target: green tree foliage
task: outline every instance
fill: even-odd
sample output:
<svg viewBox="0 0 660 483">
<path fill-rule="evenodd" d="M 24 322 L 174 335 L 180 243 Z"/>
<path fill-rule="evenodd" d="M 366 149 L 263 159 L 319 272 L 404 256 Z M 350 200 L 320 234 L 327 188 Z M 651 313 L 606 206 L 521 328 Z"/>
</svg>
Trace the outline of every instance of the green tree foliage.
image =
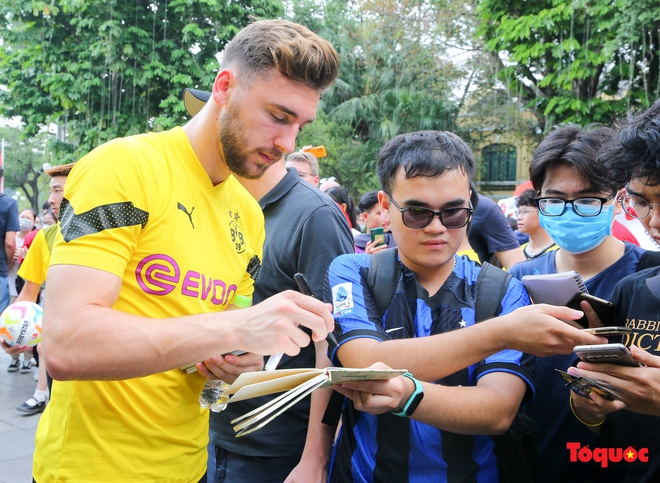
<svg viewBox="0 0 660 483">
<path fill-rule="evenodd" d="M 302 0 L 293 4 L 294 20 L 307 25 L 332 42 L 340 55 L 341 71 L 338 80 L 325 94 L 320 107 L 326 115 L 317 121 L 316 133 L 323 133 L 332 145 L 327 158 L 320 160 L 322 176 L 333 175 L 354 195 L 379 187 L 375 173 L 375 157 L 382 144 L 401 133 L 425 129 L 454 130 L 458 104 L 452 98 L 451 90 L 462 74 L 446 59 L 446 33 L 453 23 L 448 20 L 446 6 L 427 0 L 361 0 L 354 2 L 331 0 L 324 4 L 320 12 L 318 3 Z M 300 144 L 322 144 L 319 139 L 312 140 L 304 133 L 303 138 L 313 142 Z"/>
<path fill-rule="evenodd" d="M 60 0 L 41 1 L 0 0 L 0 29 L 2 40 L 0 51 L 0 84 L 7 86 L 8 91 L 0 91 L 0 114 L 7 117 L 22 116 L 25 136 L 35 135 L 44 125 L 54 122 L 59 125 L 59 135 L 52 147 L 60 162 L 74 161 L 94 147 L 115 137 L 168 128 L 187 120 L 181 100 L 183 88 L 193 86 L 210 87 L 218 67 L 216 55 L 252 15 L 262 18 L 271 18 L 281 13 L 283 5 L 277 0 L 244 0 L 237 2 L 210 0 Z"/>
<path fill-rule="evenodd" d="M 482 0 L 478 10 L 481 22 L 479 32 L 485 40 L 487 50 L 493 53 L 499 64 L 499 77 L 534 113 L 542 130 L 546 130 L 558 122 L 574 122 L 582 125 L 592 122 L 609 122 L 614 115 L 619 115 L 632 106 L 648 106 L 650 101 L 660 96 L 660 66 L 656 52 L 660 37 L 660 8 L 657 2 L 649 0 L 542 0 L 531 2 L 523 0 Z"/>
<path fill-rule="evenodd" d="M 48 133 L 40 132 L 33 136 L 22 139 L 20 128 L 0 127 L 0 138 L 5 141 L 5 155 L 4 164 L 5 186 L 12 189 L 19 190 L 24 194 L 28 201 L 29 207 L 41 214 L 40 197 L 44 192 L 48 182 L 48 176 L 43 173 L 43 164 L 47 162 L 46 145 L 48 138 Z"/>
<path fill-rule="evenodd" d="M 380 146 L 374 143 L 360 141 L 354 133 L 354 128 L 350 124 L 333 121 L 328 114 L 320 110 L 316 120 L 304 129 L 298 139 L 298 146 L 321 145 L 326 146 L 327 157 L 319 159 L 321 177 L 335 177 L 341 185 L 347 188 L 354 199 L 364 192 L 381 187 L 376 172 L 375 158 Z"/>
</svg>

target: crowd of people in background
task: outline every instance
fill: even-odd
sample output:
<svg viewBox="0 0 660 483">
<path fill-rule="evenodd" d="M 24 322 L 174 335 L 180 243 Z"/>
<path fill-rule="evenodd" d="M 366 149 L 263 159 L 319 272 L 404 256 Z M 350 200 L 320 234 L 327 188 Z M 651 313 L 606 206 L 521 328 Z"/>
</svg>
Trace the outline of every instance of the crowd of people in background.
<svg viewBox="0 0 660 483">
<path fill-rule="evenodd" d="M 37 434 L 33 474 L 35 483 L 68 481 L 161 481 L 233 483 L 407 481 L 654 482 L 660 480 L 660 321 L 660 251 L 660 125 L 660 100 L 643 112 L 633 112 L 613 126 L 556 125 L 535 149 L 528 174 L 532 187 L 515 196 L 515 210 L 507 216 L 496 201 L 477 190 L 477 163 L 468 145 L 454 133 L 433 131 L 406 132 L 386 142 L 376 157 L 380 186 L 354 197 L 340 184 L 341 173 L 323 179 L 317 158 L 306 149 L 295 150 L 296 134 L 314 119 L 321 94 L 336 78 L 340 63 L 333 46 L 304 27 L 285 21 L 254 21 L 229 44 L 211 93 L 191 89 L 185 105 L 192 118 L 183 128 L 110 141 L 73 164 L 49 169 L 51 194 L 41 213 L 18 209 L 15 199 L 0 195 L 0 229 L 5 249 L 0 259 L 0 309 L 23 299 L 45 304 L 44 354 L 1 344 L 13 356 L 7 371 L 29 373 L 38 362 L 36 393 L 17 409 L 29 415 L 43 413 Z M 353 381 L 318 391 L 254 434 L 236 439 L 230 422 L 276 396 L 240 401 L 209 417 L 197 400 L 207 378 L 232 383 L 242 372 L 333 366 L 406 369 L 405 374 L 385 381 Z M 590 294 L 615 303 L 612 318 L 603 321 L 587 300 L 575 308 L 533 303 L 523 285 L 523 276 L 578 272 Z M 591 330 L 606 325 L 628 327 L 628 344 L 638 367 L 582 362 L 572 353 L 574 346 L 607 342 Z M 576 389 L 555 371 L 600 382 L 618 396 L 613 399 Z M 305 274 L 312 297 L 298 293 L 294 275 Z M 236 295 L 251 297 L 252 307 L 229 310 Z"/>
</svg>

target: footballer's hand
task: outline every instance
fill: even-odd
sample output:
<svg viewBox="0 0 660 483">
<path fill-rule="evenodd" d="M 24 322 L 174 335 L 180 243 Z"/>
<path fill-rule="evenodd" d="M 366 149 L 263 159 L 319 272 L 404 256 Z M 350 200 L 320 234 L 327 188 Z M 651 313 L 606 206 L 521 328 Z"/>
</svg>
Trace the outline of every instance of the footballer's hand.
<svg viewBox="0 0 660 483">
<path fill-rule="evenodd" d="M 220 355 L 212 357 L 196 365 L 198 371 L 205 377 L 212 380 L 221 380 L 230 384 L 234 382 L 241 373 L 247 372 L 262 371 L 264 364 L 263 356 L 252 353 L 246 353 L 238 356 L 231 354 Z"/>
<path fill-rule="evenodd" d="M 236 311 L 237 317 L 234 327 L 238 337 L 236 346 L 256 354 L 267 355 L 282 352 L 291 356 L 297 355 L 302 347 L 306 347 L 310 342 L 310 336 L 302 330 L 301 326 L 309 329 L 312 333 L 311 340 L 316 341 L 324 340 L 330 331 L 334 330 L 334 319 L 332 315 L 332 305 L 324 303 L 312 297 L 290 290 L 278 294 L 252 307 Z"/>
</svg>

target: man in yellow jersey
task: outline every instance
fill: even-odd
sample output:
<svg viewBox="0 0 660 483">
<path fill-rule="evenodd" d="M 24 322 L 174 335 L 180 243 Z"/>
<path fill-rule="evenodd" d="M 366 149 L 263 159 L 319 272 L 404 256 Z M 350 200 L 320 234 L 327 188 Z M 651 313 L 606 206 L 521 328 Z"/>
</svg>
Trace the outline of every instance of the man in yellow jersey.
<svg viewBox="0 0 660 483">
<path fill-rule="evenodd" d="M 31 242 L 30 257 L 26 256 L 28 252 L 24 251 L 21 256 L 24 260 L 19 270 L 20 275 L 26 282 L 16 300 L 38 302 L 41 286 L 45 280 L 47 271 L 54 242 L 54 236 L 57 232 L 56 228 L 47 227 L 38 231 Z M 44 171 L 51 177 L 50 188 L 50 195 L 47 202 L 57 216 L 63 195 L 64 184 L 73 164 L 57 166 Z M 0 339 L 0 346 L 10 355 L 15 356 L 29 349 L 26 347 L 10 346 Z M 40 411 L 27 411 L 33 414 Z M 43 404 L 41 411 L 45 405 Z"/>
<path fill-rule="evenodd" d="M 24 301 L 37 302 L 43 282 L 45 282 L 56 234 L 58 233 L 58 225 L 45 227 L 37 233 L 19 269 L 18 275 L 24 279 L 25 283 L 18 296 L 16 301 Z M 39 362 L 37 386 L 34 395 L 16 409 L 28 415 L 40 413 L 45 409 L 49 386 L 47 378 L 46 363 L 43 356 Z M 55 214 L 59 215 L 59 209 L 63 196 L 64 185 L 73 165 L 69 164 L 57 166 L 44 171 L 51 177 L 50 187 L 50 194 L 48 202 Z"/>
<path fill-rule="evenodd" d="M 237 372 L 262 368 L 262 355 L 283 352 L 292 356 L 311 341 L 300 325 L 312 331 L 314 340 L 322 340 L 335 325 L 328 304 L 289 290 L 251 308 L 221 313 L 237 294 L 250 295 L 260 264 L 264 235 L 263 216 L 257 203 L 231 174 L 257 178 L 285 153 L 294 151 L 297 132 L 314 119 L 321 92 L 331 84 L 338 73 L 338 56 L 330 44 L 304 27 L 290 22 L 276 20 L 253 22 L 228 44 L 210 98 L 198 115 L 181 128 L 115 140 L 98 147 L 78 162 L 67 181 L 60 216 L 60 231 L 52 255 L 44 318 L 43 350 L 54 382 L 50 401 L 37 429 L 33 476 L 37 483 L 65 481 L 205 482 L 208 417 L 197 402 L 210 368 L 229 361 Z M 178 368 L 196 363 L 199 372 L 188 374 Z M 249 352 L 243 356 L 219 356 L 238 349 Z"/>
</svg>

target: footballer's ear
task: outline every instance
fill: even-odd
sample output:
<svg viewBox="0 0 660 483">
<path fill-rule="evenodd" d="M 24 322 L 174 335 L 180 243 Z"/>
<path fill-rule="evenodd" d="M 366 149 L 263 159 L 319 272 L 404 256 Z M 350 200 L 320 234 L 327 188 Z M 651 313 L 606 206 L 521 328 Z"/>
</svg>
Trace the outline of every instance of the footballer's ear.
<svg viewBox="0 0 660 483">
<path fill-rule="evenodd" d="M 232 89 L 236 88 L 236 75 L 234 71 L 230 69 L 222 69 L 217 75 L 213 85 L 212 96 L 216 104 L 223 107 L 226 103 Z"/>
</svg>

